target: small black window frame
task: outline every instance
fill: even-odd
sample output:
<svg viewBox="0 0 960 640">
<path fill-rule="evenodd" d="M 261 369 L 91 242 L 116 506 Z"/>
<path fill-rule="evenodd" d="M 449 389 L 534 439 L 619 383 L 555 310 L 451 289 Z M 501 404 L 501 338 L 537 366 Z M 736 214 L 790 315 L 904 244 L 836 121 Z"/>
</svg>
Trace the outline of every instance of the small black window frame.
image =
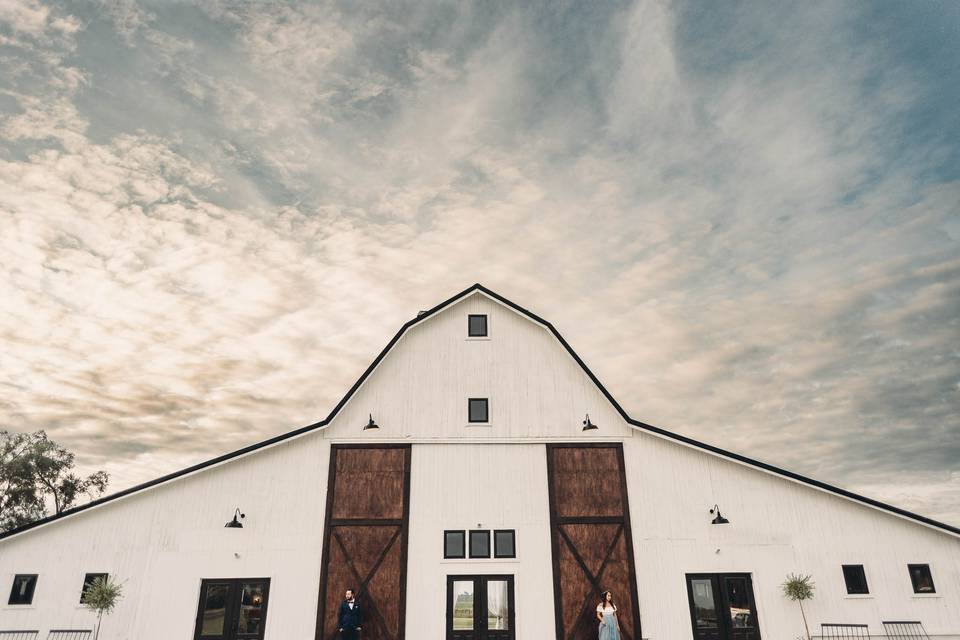
<svg viewBox="0 0 960 640">
<path fill-rule="evenodd" d="M 25 606 L 32 605 L 39 576 L 38 574 L 15 574 L 12 584 L 8 600 L 8 606 Z M 16 588 L 18 580 L 24 578 L 30 578 L 29 588 L 24 601 L 16 601 Z"/>
<path fill-rule="evenodd" d="M 843 564 L 842 569 L 847 595 L 864 595 L 869 594 L 869 585 L 866 577 L 864 565 L 860 564 Z M 859 582 L 863 586 L 861 587 L 858 583 Z"/>
<path fill-rule="evenodd" d="M 491 558 L 491 543 L 490 530 L 469 530 L 469 556 L 471 559 L 476 558 Z M 486 555 L 475 553 L 474 548 L 474 534 L 484 534 L 486 538 Z"/>
<path fill-rule="evenodd" d="M 83 604 L 86 593 L 90 586 L 92 586 L 93 581 L 100 577 L 104 578 L 104 580 L 109 580 L 109 573 L 103 572 L 88 573 L 85 574 L 83 583 L 81 589 L 80 600 L 80 604 Z"/>
<path fill-rule="evenodd" d="M 516 558 L 516 531 L 513 529 L 494 529 L 493 534 L 494 558 Z M 511 539 L 510 545 L 512 550 L 509 554 L 500 552 L 500 546 L 497 542 L 497 538 L 498 534 L 509 534 Z"/>
<path fill-rule="evenodd" d="M 908 564 L 908 574 L 909 574 L 914 593 L 922 595 L 927 594 L 936 594 L 936 589 L 935 584 L 932 576 L 932 572 L 929 564 L 926 563 L 922 564 L 918 563 L 916 564 Z M 925 571 L 931 588 L 928 590 L 918 590 L 917 580 L 915 580 L 914 571 L 915 569 L 919 569 Z"/>
<path fill-rule="evenodd" d="M 443 547 L 443 555 L 444 559 L 462 559 L 466 558 L 467 552 L 467 543 L 466 530 L 444 530 Z M 447 539 L 448 534 L 459 534 L 461 537 L 461 546 L 462 552 L 458 555 L 448 554 Z"/>
<path fill-rule="evenodd" d="M 489 322 L 487 314 L 468 314 L 468 338 L 484 338 L 489 337 Z M 474 333 L 474 319 L 482 319 L 483 323 L 482 329 L 482 333 Z"/>
<path fill-rule="evenodd" d="M 489 424 L 489 398 L 472 397 L 468 399 L 468 422 L 471 424 Z M 472 408 L 474 402 L 482 402 L 484 409 L 484 419 L 480 420 L 474 420 Z"/>
</svg>

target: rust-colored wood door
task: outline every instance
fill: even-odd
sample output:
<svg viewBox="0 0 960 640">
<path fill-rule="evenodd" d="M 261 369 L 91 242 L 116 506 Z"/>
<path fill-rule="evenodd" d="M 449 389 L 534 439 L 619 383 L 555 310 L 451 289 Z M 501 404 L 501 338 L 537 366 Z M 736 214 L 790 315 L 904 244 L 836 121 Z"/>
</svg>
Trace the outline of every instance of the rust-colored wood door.
<svg viewBox="0 0 960 640">
<path fill-rule="evenodd" d="M 609 590 L 614 594 L 623 640 L 639 640 L 641 636 L 632 541 L 622 445 L 608 444 L 547 444 L 547 456 L 554 580 L 556 631 L 558 640 L 596 640 L 598 625 L 595 613 L 602 591 Z"/>
<path fill-rule="evenodd" d="M 334 640 L 338 638 L 337 615 L 346 589 L 353 588 L 364 616 L 362 639 L 367 640 L 400 640 L 404 639 L 407 537 L 409 514 L 410 445 L 333 445 L 331 450 L 316 640 Z"/>
</svg>

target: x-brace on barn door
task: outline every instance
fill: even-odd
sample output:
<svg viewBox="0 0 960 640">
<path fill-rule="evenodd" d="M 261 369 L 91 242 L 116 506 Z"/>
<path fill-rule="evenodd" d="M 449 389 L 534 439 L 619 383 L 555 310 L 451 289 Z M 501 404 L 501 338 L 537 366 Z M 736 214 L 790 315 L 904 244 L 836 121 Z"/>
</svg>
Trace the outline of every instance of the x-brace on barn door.
<svg viewBox="0 0 960 640">
<path fill-rule="evenodd" d="M 623 640 L 639 640 L 641 635 L 628 500 L 622 446 L 616 443 L 600 444 L 547 444 L 547 461 L 553 561 L 556 628 L 557 640 L 593 640 L 597 635 L 596 607 L 603 591 L 610 590 L 614 594 Z"/>
<path fill-rule="evenodd" d="M 333 640 L 338 637 L 337 620 L 339 605 L 347 588 L 354 588 L 363 616 L 363 640 L 404 640 L 405 597 L 411 449 L 409 445 L 333 445 L 331 449 L 316 640 Z"/>
</svg>

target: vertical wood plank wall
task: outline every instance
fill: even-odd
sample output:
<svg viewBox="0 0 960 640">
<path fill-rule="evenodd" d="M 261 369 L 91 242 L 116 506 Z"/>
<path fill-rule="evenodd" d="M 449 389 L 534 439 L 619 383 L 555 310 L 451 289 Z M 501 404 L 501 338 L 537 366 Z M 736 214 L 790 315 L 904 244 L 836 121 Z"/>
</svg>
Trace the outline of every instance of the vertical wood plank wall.
<svg viewBox="0 0 960 640">
<path fill-rule="evenodd" d="M 597 636 L 596 606 L 604 589 L 612 592 L 618 608 L 618 617 L 624 640 L 639 640 L 641 636 L 633 547 L 622 445 L 612 444 L 548 444 L 547 452 L 557 640 L 591 640 Z"/>
<path fill-rule="evenodd" d="M 339 605 L 347 588 L 353 588 L 364 615 L 364 640 L 400 640 L 404 639 L 406 573 L 409 508 L 411 450 L 409 445 L 369 445 L 334 445 L 331 449 L 317 625 L 315 640 L 332 640 L 338 637 L 337 618 Z"/>
</svg>

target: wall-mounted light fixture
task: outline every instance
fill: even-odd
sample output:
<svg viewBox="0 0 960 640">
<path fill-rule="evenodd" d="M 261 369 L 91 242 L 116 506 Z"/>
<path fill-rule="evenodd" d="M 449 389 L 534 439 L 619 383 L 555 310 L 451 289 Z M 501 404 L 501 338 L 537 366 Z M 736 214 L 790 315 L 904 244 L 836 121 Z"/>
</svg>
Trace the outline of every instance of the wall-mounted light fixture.
<svg viewBox="0 0 960 640">
<path fill-rule="evenodd" d="M 592 423 L 590 419 L 589 414 L 586 414 L 585 420 L 582 422 L 583 426 L 582 431 L 597 430 L 598 426 Z"/>
<path fill-rule="evenodd" d="M 729 520 L 723 517 L 720 512 L 718 505 L 715 504 L 713 508 L 709 511 L 711 514 L 716 513 L 716 515 L 712 521 L 712 524 L 716 525 L 723 524 L 729 524 Z"/>
<path fill-rule="evenodd" d="M 379 427 L 375 422 L 372 417 L 372 414 L 369 414 L 369 418 L 368 422 L 363 428 L 363 430 L 375 429 L 379 429 Z"/>
<path fill-rule="evenodd" d="M 243 524 L 238 520 L 238 515 L 240 519 L 245 518 L 245 514 L 241 513 L 239 508 L 237 508 L 233 517 L 233 519 L 225 524 L 225 528 L 243 528 Z"/>
</svg>

